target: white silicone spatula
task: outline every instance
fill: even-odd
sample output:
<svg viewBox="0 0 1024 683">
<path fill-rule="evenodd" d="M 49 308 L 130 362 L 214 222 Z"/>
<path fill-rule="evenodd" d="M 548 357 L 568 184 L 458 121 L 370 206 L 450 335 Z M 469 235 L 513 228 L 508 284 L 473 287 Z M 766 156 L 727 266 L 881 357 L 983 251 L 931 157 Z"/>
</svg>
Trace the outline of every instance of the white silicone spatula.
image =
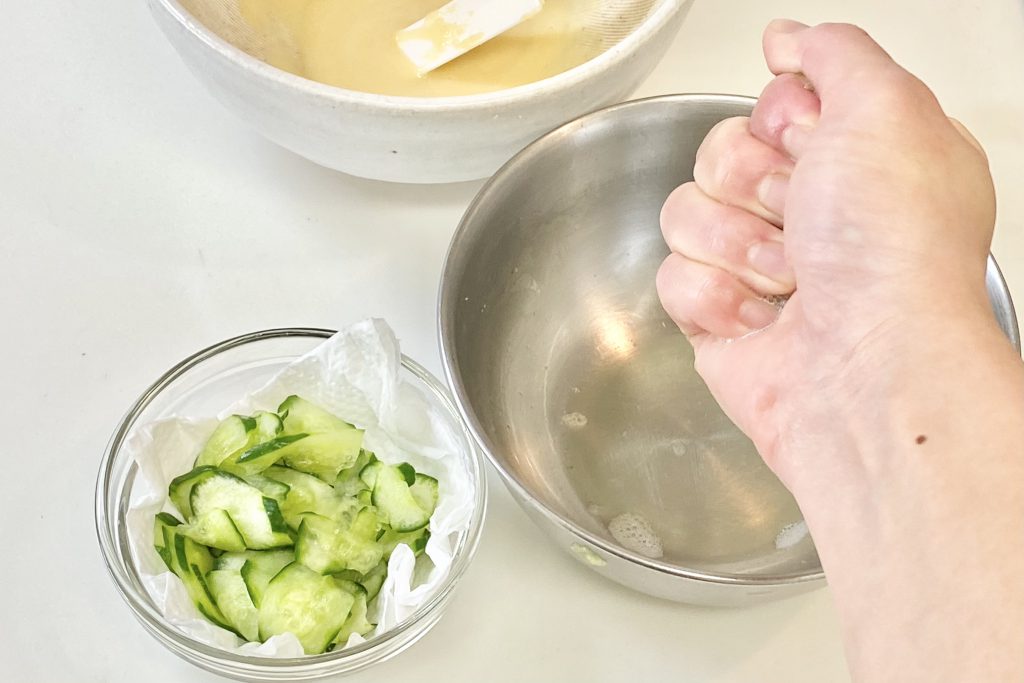
<svg viewBox="0 0 1024 683">
<path fill-rule="evenodd" d="M 543 7 L 543 0 L 453 0 L 447 4 L 397 33 L 396 37 L 399 47 L 415 66 L 418 74 L 423 75 L 479 46 L 537 14 Z"/>
</svg>

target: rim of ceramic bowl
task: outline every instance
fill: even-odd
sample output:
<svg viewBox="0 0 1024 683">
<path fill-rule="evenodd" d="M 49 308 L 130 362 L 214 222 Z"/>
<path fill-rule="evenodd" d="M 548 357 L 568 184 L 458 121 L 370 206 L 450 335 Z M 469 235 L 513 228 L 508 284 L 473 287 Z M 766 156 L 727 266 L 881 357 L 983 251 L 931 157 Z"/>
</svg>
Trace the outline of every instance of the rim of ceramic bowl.
<svg viewBox="0 0 1024 683">
<path fill-rule="evenodd" d="M 514 170 L 530 163 L 534 157 L 544 154 L 561 138 L 577 127 L 612 117 L 625 110 L 665 103 L 688 104 L 725 103 L 738 104 L 752 108 L 758 99 L 743 95 L 693 93 L 655 96 L 616 104 L 584 115 L 558 127 L 529 144 L 509 160 L 487 180 L 470 203 L 453 235 L 442 269 L 442 280 L 438 295 L 438 331 L 444 374 L 463 420 L 478 441 L 487 458 L 504 482 L 519 498 L 553 523 L 607 554 L 661 573 L 706 583 L 742 586 L 757 586 L 790 585 L 824 581 L 826 575 L 820 567 L 810 571 L 760 575 L 756 576 L 704 571 L 652 559 L 630 551 L 585 529 L 562 515 L 536 496 L 502 465 L 493 454 L 499 450 L 488 437 L 466 397 L 465 386 L 457 372 L 452 331 L 454 306 L 449 288 L 452 284 L 449 273 L 455 262 L 464 260 L 466 238 L 482 203 L 508 179 Z M 991 255 L 989 261 L 1002 292 L 1006 295 L 1001 303 L 1008 309 L 1010 317 L 1007 335 L 1019 352 L 1020 339 L 1012 304 L 1005 281 Z"/>
<path fill-rule="evenodd" d="M 467 95 L 436 97 L 421 97 L 375 94 L 333 86 L 299 76 L 273 66 L 241 50 L 204 25 L 176 0 L 149 0 L 153 6 L 161 8 L 196 38 L 223 57 L 264 78 L 286 87 L 294 88 L 323 97 L 354 104 L 420 111 L 455 108 L 460 110 L 489 107 L 497 103 L 505 104 L 560 90 L 585 81 L 593 74 L 603 71 L 612 64 L 630 57 L 653 35 L 695 0 L 663 0 L 635 29 L 613 46 L 581 64 L 549 77 L 522 85 L 490 92 Z"/>
<path fill-rule="evenodd" d="M 307 327 L 287 327 L 257 331 L 233 337 L 209 346 L 179 361 L 156 380 L 134 402 L 116 426 L 101 461 L 95 488 L 95 526 L 104 563 L 121 596 L 147 629 L 164 644 L 174 643 L 173 651 L 182 648 L 207 660 L 236 664 L 248 674 L 258 672 L 260 668 L 300 672 L 317 669 L 331 663 L 340 664 L 357 659 L 396 641 L 417 625 L 429 618 L 439 606 L 445 603 L 475 555 L 486 514 L 487 483 L 479 446 L 467 429 L 448 389 L 420 364 L 403 354 L 400 362 L 451 414 L 458 422 L 469 449 L 468 465 L 477 482 L 474 510 L 469 527 L 453 555 L 453 561 L 443 583 L 427 602 L 395 627 L 358 645 L 322 654 L 288 658 L 267 657 L 237 654 L 193 639 L 166 621 L 143 588 L 128 576 L 128 572 L 138 574 L 129 550 L 118 550 L 116 535 L 112 530 L 119 522 L 118 513 L 127 490 L 112 491 L 111 486 L 120 485 L 121 477 L 114 477 L 118 453 L 142 412 L 171 384 L 196 366 L 223 353 L 250 343 L 290 337 L 326 339 L 335 334 L 335 330 Z M 382 658 L 393 656 L 410 643 L 397 642 L 398 649 L 382 653 Z M 378 660 L 360 662 L 357 668 L 371 664 Z M 327 670 L 323 674 L 340 673 Z"/>
</svg>

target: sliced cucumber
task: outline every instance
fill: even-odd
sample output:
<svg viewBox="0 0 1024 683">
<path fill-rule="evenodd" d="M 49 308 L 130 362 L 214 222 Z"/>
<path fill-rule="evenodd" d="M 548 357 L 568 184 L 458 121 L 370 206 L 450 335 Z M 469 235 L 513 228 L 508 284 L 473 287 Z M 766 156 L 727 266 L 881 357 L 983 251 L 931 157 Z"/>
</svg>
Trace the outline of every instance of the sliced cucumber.
<svg viewBox="0 0 1024 683">
<path fill-rule="evenodd" d="M 206 579 L 211 593 L 219 609 L 231 626 L 247 641 L 255 641 L 259 639 L 258 618 L 258 613 L 253 603 L 238 569 L 216 569 L 207 574 Z"/>
<path fill-rule="evenodd" d="M 372 490 L 375 485 L 378 474 L 386 465 L 378 460 L 375 459 L 370 462 L 360 471 L 359 476 L 363 483 L 368 489 Z"/>
<path fill-rule="evenodd" d="M 343 433 L 310 434 L 307 437 L 285 447 L 282 459 L 287 466 L 319 477 L 327 482 L 335 482 L 338 472 L 349 466 L 355 461 L 362 438 L 362 432 L 353 429 Z"/>
<path fill-rule="evenodd" d="M 332 578 L 320 575 L 298 562 L 294 562 L 278 573 L 268 585 L 258 611 L 259 634 L 262 639 L 288 632 L 293 633 L 299 640 L 307 654 L 316 654 L 324 652 L 345 624 L 356 599 L 338 585 Z"/>
<path fill-rule="evenodd" d="M 246 549 L 245 541 L 228 512 L 223 509 L 214 509 L 202 514 L 196 515 L 190 523 L 178 527 L 177 531 L 199 543 L 210 547 L 228 551 L 242 551 Z"/>
<path fill-rule="evenodd" d="M 355 599 L 348 618 L 343 625 L 333 641 L 333 647 L 344 647 L 351 635 L 357 632 L 361 637 L 373 630 L 374 625 L 367 620 L 367 602 L 366 591 L 359 585 L 359 592 L 352 593 Z"/>
<path fill-rule="evenodd" d="M 280 404 L 277 413 L 282 416 L 283 425 L 285 433 L 296 433 L 303 432 L 311 434 L 353 430 L 357 431 L 353 425 L 339 418 L 328 411 L 296 395 L 291 395 Z M 359 449 L 356 450 L 355 457 L 359 455 Z"/>
<path fill-rule="evenodd" d="M 252 554 L 263 552 L 274 552 L 272 551 L 243 551 L 241 552 L 226 552 L 215 559 L 213 568 L 214 570 L 225 569 L 240 570 Z"/>
<path fill-rule="evenodd" d="M 286 523 L 292 529 L 298 529 L 303 514 L 309 512 L 340 521 L 345 521 L 358 510 L 359 503 L 353 499 L 340 497 L 333 487 L 315 476 L 286 467 L 274 466 L 264 471 L 264 476 L 283 483 L 289 487 L 288 494 L 281 503 L 280 507 Z"/>
<path fill-rule="evenodd" d="M 298 636 L 307 654 L 344 645 L 353 633 L 366 634 L 375 627 L 367 618 L 367 603 L 376 598 L 387 576 L 387 560 L 398 545 L 407 544 L 417 556 L 423 552 L 430 534 L 427 523 L 438 502 L 438 482 L 405 463 L 393 466 L 379 462 L 373 452 L 362 449 L 363 431 L 299 397 L 291 396 L 280 405 L 280 414 L 260 410 L 250 417 L 234 415 L 220 422 L 196 459 L 195 469 L 172 480 L 167 494 L 186 522 L 164 512 L 155 517 L 154 546 L 168 569 L 180 577 L 195 605 L 211 622 L 234 631 L 250 642 L 290 630 Z"/>
<path fill-rule="evenodd" d="M 241 569 L 240 573 L 254 605 L 259 606 L 268 584 L 284 567 L 295 561 L 294 553 L 290 550 L 270 550 L 268 551 L 249 551 Z"/>
<path fill-rule="evenodd" d="M 338 585 L 355 597 L 357 597 L 361 594 L 365 596 L 366 592 L 365 588 L 355 581 L 347 578 L 341 578 L 337 575 L 332 575 L 332 576 Z"/>
<path fill-rule="evenodd" d="M 379 510 L 385 521 L 396 531 L 401 532 L 412 531 L 426 526 L 429 521 L 430 513 L 421 508 L 411 492 L 405 476 L 399 468 L 392 466 L 382 466 L 378 471 L 374 483 L 372 501 Z"/>
<path fill-rule="evenodd" d="M 249 484 L 260 490 L 263 495 L 275 499 L 280 505 L 285 499 L 288 493 L 290 487 L 285 483 L 268 477 L 263 474 L 252 474 L 241 477 Z"/>
<path fill-rule="evenodd" d="M 221 463 L 220 468 L 241 475 L 258 474 L 286 456 L 290 448 L 304 441 L 308 438 L 306 434 L 300 434 L 280 435 L 268 441 L 259 443 L 231 456 Z"/>
<path fill-rule="evenodd" d="M 364 508 L 356 517 L 348 528 L 343 528 L 334 520 L 314 514 L 303 515 L 298 534 L 295 551 L 296 559 L 311 569 L 322 574 L 334 573 L 349 569 L 362 573 L 367 572 L 380 562 L 383 556 L 383 548 L 375 541 L 379 522 L 376 513 L 369 508 Z"/>
<path fill-rule="evenodd" d="M 372 462 L 376 462 L 376 457 L 372 452 L 364 450 L 360 450 L 360 455 L 352 466 L 341 471 L 338 476 L 333 486 L 339 494 L 345 496 L 355 496 L 361 491 L 369 488 L 360 477 L 360 472 L 368 465 Z"/>
<path fill-rule="evenodd" d="M 167 545 L 167 536 L 164 530 L 165 527 L 178 527 L 182 522 L 169 513 L 160 512 L 155 516 L 154 525 L 154 546 L 157 552 L 169 570 L 174 572 L 173 561 L 171 555 L 171 550 Z"/>
<path fill-rule="evenodd" d="M 210 477 L 215 476 L 218 471 L 216 467 L 207 465 L 197 467 L 190 471 L 173 479 L 169 485 L 168 493 L 171 501 L 186 520 L 192 519 L 193 514 L 190 500 L 193 488 Z"/>
<path fill-rule="evenodd" d="M 275 413 L 266 411 L 258 411 L 251 416 L 256 421 L 255 442 L 250 442 L 250 446 L 256 443 L 261 443 L 272 440 L 279 435 L 283 428 L 283 423 L 279 415 Z"/>
<path fill-rule="evenodd" d="M 257 429 L 257 420 L 251 417 L 232 415 L 219 423 L 199 454 L 195 462 L 195 467 L 220 465 L 222 461 L 236 452 L 247 447 L 250 439 L 250 434 Z"/>
<path fill-rule="evenodd" d="M 381 562 L 365 574 L 359 583 L 364 587 L 367 592 L 367 600 L 369 601 L 376 597 L 382 586 L 387 574 L 387 562 L 382 560 Z"/>
<path fill-rule="evenodd" d="M 423 553 L 426 547 L 426 543 L 430 536 L 429 530 L 425 527 L 411 532 L 397 532 L 390 529 L 385 532 L 378 541 L 384 552 L 383 558 L 389 559 L 395 548 L 399 545 L 403 544 L 408 545 L 415 555 L 419 555 Z"/>
<path fill-rule="evenodd" d="M 434 478 L 421 473 L 415 474 L 414 482 L 410 486 L 410 492 L 420 508 L 424 510 L 428 516 L 432 515 L 436 507 L 438 499 L 438 481 Z"/>
<path fill-rule="evenodd" d="M 235 475 L 217 469 L 212 475 L 205 478 L 193 487 L 190 496 L 190 504 L 194 514 L 199 517 L 213 510 L 223 510 L 227 512 L 243 538 L 246 546 L 251 549 L 263 549 L 289 546 L 293 544 L 277 503 L 274 499 L 265 497 L 259 490 Z"/>
<path fill-rule="evenodd" d="M 334 482 L 341 471 L 352 466 L 360 455 L 363 436 L 363 431 L 307 401 L 296 396 L 291 396 L 282 403 L 278 411 L 283 417 L 283 435 L 307 434 L 308 437 L 287 446 L 283 457 L 285 464 L 295 469 L 315 475 L 328 482 Z"/>
<path fill-rule="evenodd" d="M 174 525 L 158 519 L 157 523 L 162 531 L 163 545 L 169 569 L 181 579 L 189 596 L 200 612 L 213 623 L 224 628 L 231 628 L 226 619 L 217 606 L 204 577 L 212 568 L 214 560 L 208 549 L 179 532 L 180 525 Z"/>
</svg>

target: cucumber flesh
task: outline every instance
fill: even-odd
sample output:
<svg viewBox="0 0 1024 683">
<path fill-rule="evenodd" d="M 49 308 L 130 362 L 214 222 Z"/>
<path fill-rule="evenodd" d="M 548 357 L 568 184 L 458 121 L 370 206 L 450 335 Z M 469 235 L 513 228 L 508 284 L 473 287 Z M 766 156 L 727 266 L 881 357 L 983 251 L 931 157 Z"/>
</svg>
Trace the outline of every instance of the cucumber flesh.
<svg viewBox="0 0 1024 683">
<path fill-rule="evenodd" d="M 420 508 L 424 510 L 428 516 L 432 515 L 436 507 L 439 495 L 438 492 L 438 481 L 434 478 L 421 473 L 417 473 L 414 478 L 414 482 L 410 487 L 410 492 Z"/>
<path fill-rule="evenodd" d="M 218 466 L 227 458 L 238 451 L 246 448 L 250 440 L 250 434 L 257 430 L 257 420 L 251 417 L 233 415 L 220 422 L 198 455 L 195 463 L 195 467 L 206 466 Z"/>
<path fill-rule="evenodd" d="M 354 515 L 358 508 L 358 502 L 338 495 L 334 488 L 315 476 L 286 467 L 274 466 L 264 471 L 264 476 L 277 481 L 289 487 L 288 495 L 281 501 L 280 508 L 285 521 L 290 528 L 298 530 L 302 515 L 309 512 L 340 521 L 346 520 L 350 515 Z"/>
<path fill-rule="evenodd" d="M 265 496 L 276 500 L 280 505 L 285 499 L 288 493 L 290 487 L 285 483 L 270 478 L 262 474 L 251 474 L 242 477 L 247 483 L 256 488 Z"/>
<path fill-rule="evenodd" d="M 229 551 L 242 551 L 247 548 L 243 538 L 228 512 L 222 509 L 214 509 L 204 514 L 196 515 L 190 523 L 178 527 L 177 531 L 198 543 L 214 548 Z"/>
<path fill-rule="evenodd" d="M 426 547 L 426 543 L 429 538 L 430 534 L 428 529 L 426 527 L 410 532 L 397 532 L 393 530 L 387 530 L 378 541 L 384 552 L 383 556 L 385 560 L 389 559 L 395 548 L 399 545 L 403 544 L 408 545 L 415 555 L 419 555 L 423 553 Z"/>
<path fill-rule="evenodd" d="M 195 515 L 200 516 L 214 510 L 223 510 L 227 512 L 244 540 L 246 548 L 263 549 L 289 546 L 293 544 L 276 501 L 266 497 L 257 489 L 238 477 L 216 469 L 213 475 L 206 478 L 192 488 L 190 498 L 191 507 Z"/>
<path fill-rule="evenodd" d="M 214 570 L 225 569 L 240 570 L 252 554 L 265 551 L 242 551 L 240 552 L 226 552 L 215 559 L 213 568 Z"/>
<path fill-rule="evenodd" d="M 294 433 L 303 432 L 312 434 L 338 431 L 355 430 L 355 427 L 322 408 L 296 395 L 290 395 L 280 405 L 276 413 L 282 416 L 283 428 L 286 433 Z"/>
<path fill-rule="evenodd" d="M 197 467 L 190 471 L 173 479 L 169 485 L 168 494 L 171 501 L 186 520 L 190 520 L 193 515 L 191 504 L 191 493 L 194 487 L 211 477 L 216 475 L 218 471 L 216 467 L 207 465 Z"/>
<path fill-rule="evenodd" d="M 351 467 L 345 469 L 340 472 L 334 484 L 334 488 L 340 495 L 347 496 L 355 496 L 361 491 L 369 488 L 360 477 L 360 472 L 368 465 L 372 462 L 376 462 L 376 456 L 371 452 L 364 449 Z"/>
<path fill-rule="evenodd" d="M 258 411 L 252 416 L 256 423 L 256 429 L 254 433 L 255 440 L 250 442 L 250 446 L 256 443 L 261 443 L 272 440 L 279 435 L 283 428 L 283 423 L 280 417 L 276 413 L 265 411 Z"/>
<path fill-rule="evenodd" d="M 375 459 L 369 463 L 359 472 L 359 477 L 367 488 L 371 490 L 374 488 L 378 474 L 386 465 L 378 460 Z"/>
<path fill-rule="evenodd" d="M 387 574 L 387 562 L 382 560 L 380 563 L 365 574 L 359 583 L 363 586 L 367 593 L 367 601 L 371 600 L 377 596 L 382 586 Z"/>
<path fill-rule="evenodd" d="M 424 510 L 413 496 L 403 474 L 397 467 L 385 466 L 379 469 L 374 483 L 372 501 L 379 510 L 385 521 L 396 531 L 401 532 L 412 531 L 428 525 L 430 513 Z"/>
<path fill-rule="evenodd" d="M 328 482 L 334 483 L 340 471 L 351 467 L 357 460 L 361 452 L 363 432 L 325 410 L 297 396 L 290 396 L 279 406 L 278 413 L 282 415 L 283 429 L 282 434 L 308 434 L 308 437 L 288 446 L 284 459 L 285 464 L 295 469 L 315 475 Z"/>
<path fill-rule="evenodd" d="M 366 592 L 360 586 L 360 591 L 353 594 L 355 599 L 348 618 L 343 625 L 333 641 L 333 647 L 344 647 L 352 633 L 358 633 L 361 637 L 373 630 L 374 625 L 367 620 L 367 601 Z"/>
<path fill-rule="evenodd" d="M 250 551 L 240 571 L 241 576 L 254 605 L 259 606 L 267 586 L 274 577 L 286 566 L 290 564 L 295 560 L 292 550 L 272 550 L 270 551 Z"/>
<path fill-rule="evenodd" d="M 343 432 L 312 434 L 285 447 L 282 461 L 289 467 L 315 475 L 327 482 L 335 481 L 339 472 L 355 463 L 362 440 L 362 432 L 353 428 Z"/>
<path fill-rule="evenodd" d="M 261 639 L 288 632 L 296 636 L 307 654 L 323 653 L 335 638 L 345 623 L 356 599 L 338 585 L 332 578 L 320 575 L 298 562 L 294 562 L 283 569 L 269 582 L 258 611 L 259 635 Z"/>
<path fill-rule="evenodd" d="M 314 514 L 305 514 L 300 525 L 295 550 L 296 559 L 311 569 L 322 574 L 334 573 L 346 570 L 352 570 L 362 573 L 368 571 L 380 562 L 383 556 L 383 549 L 376 541 L 378 525 L 376 513 L 367 508 L 359 513 L 347 529 L 343 528 L 334 520 Z"/>
<path fill-rule="evenodd" d="M 218 608 L 234 629 L 247 641 L 255 641 L 259 639 L 258 614 L 238 569 L 215 569 L 206 576 L 207 583 Z"/>
</svg>

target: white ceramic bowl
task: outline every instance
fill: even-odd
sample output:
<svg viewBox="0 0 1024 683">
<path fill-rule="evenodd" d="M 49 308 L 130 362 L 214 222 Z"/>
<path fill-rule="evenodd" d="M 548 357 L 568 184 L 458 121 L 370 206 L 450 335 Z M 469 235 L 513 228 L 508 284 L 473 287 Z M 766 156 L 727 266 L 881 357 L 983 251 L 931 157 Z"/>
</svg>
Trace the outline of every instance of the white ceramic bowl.
<svg viewBox="0 0 1024 683">
<path fill-rule="evenodd" d="M 325 85 L 283 71 L 252 57 L 217 36 L 188 13 L 177 0 L 147 0 L 158 23 L 187 66 L 222 104 L 271 140 L 319 164 L 362 177 L 400 182 L 425 183 L 453 182 L 487 177 L 530 141 L 569 119 L 626 98 L 654 68 L 674 37 L 693 0 L 657 0 L 649 16 L 634 31 L 610 49 L 587 62 L 553 77 L 507 90 L 468 96 L 424 98 L 373 95 Z"/>
</svg>

